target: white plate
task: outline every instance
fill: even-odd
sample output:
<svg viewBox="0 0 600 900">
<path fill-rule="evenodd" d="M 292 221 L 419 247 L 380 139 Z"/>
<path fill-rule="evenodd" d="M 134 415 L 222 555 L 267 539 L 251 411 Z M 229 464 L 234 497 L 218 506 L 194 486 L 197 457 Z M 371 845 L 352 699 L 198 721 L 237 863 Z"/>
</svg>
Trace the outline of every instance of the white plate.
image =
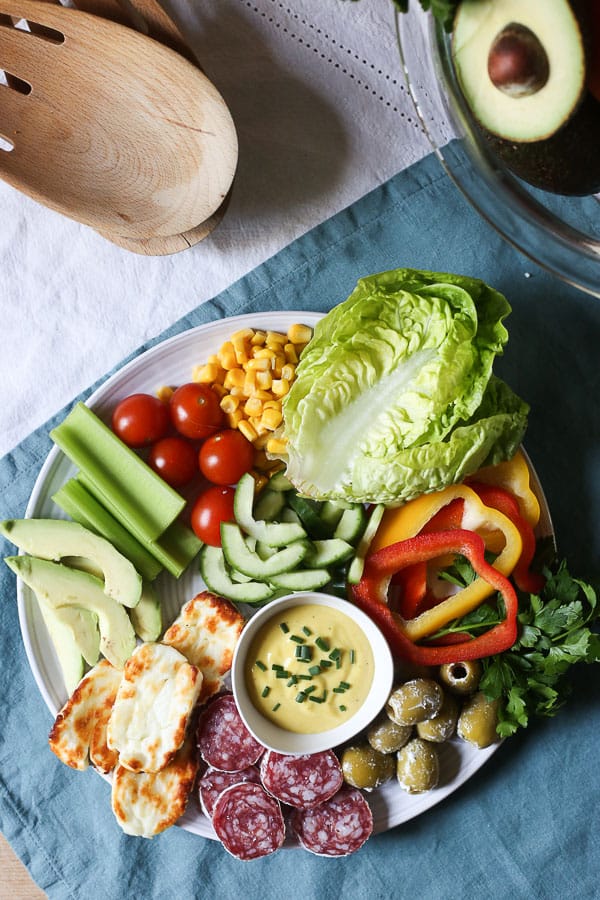
<svg viewBox="0 0 600 900">
<path fill-rule="evenodd" d="M 293 311 L 230 317 L 189 330 L 159 344 L 133 360 L 106 381 L 86 402 L 97 414 L 109 421 L 111 411 L 122 398 L 134 392 L 153 392 L 163 384 L 176 385 L 190 380 L 194 366 L 203 362 L 237 329 L 247 327 L 285 331 L 292 324 L 298 321 L 314 327 L 321 314 Z M 498 745 L 480 751 L 464 742 L 457 739 L 442 745 L 440 755 L 440 786 L 422 795 L 408 795 L 392 782 L 371 793 L 368 798 L 373 812 L 375 833 L 382 832 L 411 819 L 433 807 L 467 781 L 495 752 Z M 17 588 L 20 625 L 30 666 L 39 689 L 54 717 L 67 699 L 59 664 L 32 593 L 19 579 Z M 77 470 L 55 446 L 51 451 L 36 481 L 26 512 L 27 517 L 66 518 L 50 498 Z M 193 564 L 178 581 L 167 575 L 160 575 L 156 583 L 162 597 L 165 627 L 175 618 L 181 606 L 205 587 Z M 206 838 L 217 839 L 210 822 L 201 812 L 196 799 L 192 797 L 187 811 L 178 824 L 185 829 Z M 551 525 L 541 487 L 533 472 L 535 489 L 543 510 L 542 533 L 552 533 Z"/>
</svg>

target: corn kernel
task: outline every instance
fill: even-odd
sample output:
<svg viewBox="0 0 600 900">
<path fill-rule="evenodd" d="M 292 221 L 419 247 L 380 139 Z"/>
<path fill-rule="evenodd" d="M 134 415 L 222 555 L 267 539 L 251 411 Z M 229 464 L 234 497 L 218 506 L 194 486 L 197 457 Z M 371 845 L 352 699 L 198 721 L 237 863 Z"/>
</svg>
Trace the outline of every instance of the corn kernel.
<svg viewBox="0 0 600 900">
<path fill-rule="evenodd" d="M 281 377 L 289 382 L 293 381 L 295 374 L 295 366 L 288 363 L 282 366 Z"/>
<path fill-rule="evenodd" d="M 251 417 L 260 416 L 263 411 L 263 403 L 260 399 L 255 397 L 250 397 L 246 402 L 244 406 L 244 412 L 247 416 Z"/>
<path fill-rule="evenodd" d="M 281 378 L 281 379 L 273 379 L 272 390 L 274 395 L 280 397 L 285 396 L 289 391 L 290 384 L 286 379 Z"/>
<path fill-rule="evenodd" d="M 243 386 L 232 385 L 229 389 L 230 395 L 242 398 L 246 397 Z"/>
<path fill-rule="evenodd" d="M 282 406 L 282 402 L 281 399 L 273 399 L 265 401 L 263 405 L 264 409 L 276 409 L 281 410 Z"/>
<path fill-rule="evenodd" d="M 218 382 L 211 383 L 211 389 L 215 392 L 220 399 L 227 394 L 227 390 L 223 385 Z"/>
<path fill-rule="evenodd" d="M 248 370 L 246 374 L 243 387 L 243 392 L 246 397 L 251 397 L 256 389 L 256 381 L 255 374 L 252 370 Z"/>
<path fill-rule="evenodd" d="M 264 410 L 262 414 L 261 421 L 265 428 L 273 432 L 281 423 L 283 418 L 281 410 L 270 408 Z"/>
<path fill-rule="evenodd" d="M 156 395 L 159 400 L 164 403 L 168 403 L 171 397 L 175 390 L 170 386 L 163 385 L 156 391 Z"/>
<path fill-rule="evenodd" d="M 244 421 L 244 416 L 242 410 L 238 407 L 230 413 L 226 413 L 226 419 L 227 423 L 230 428 L 238 428 L 240 424 Z"/>
<path fill-rule="evenodd" d="M 270 371 L 271 365 L 270 358 L 264 356 L 262 357 L 257 357 L 255 356 L 247 361 L 246 370 L 259 371 Z"/>
<path fill-rule="evenodd" d="M 251 345 L 256 346 L 264 344 L 266 339 L 266 333 L 260 330 L 256 330 L 250 340 Z"/>
<path fill-rule="evenodd" d="M 278 438 L 272 437 L 267 443 L 266 448 L 267 452 L 273 454 L 278 455 L 287 453 L 287 441 L 283 438 Z"/>
<path fill-rule="evenodd" d="M 204 365 L 197 367 L 194 372 L 193 380 L 198 383 L 209 384 L 218 380 L 221 371 L 221 367 L 213 363 L 208 363 Z"/>
<path fill-rule="evenodd" d="M 275 350 L 270 347 L 261 347 L 254 351 L 253 355 L 254 359 L 267 359 L 272 360 L 276 355 Z"/>
<path fill-rule="evenodd" d="M 286 343 L 287 341 L 287 335 L 277 332 L 268 331 L 266 335 L 266 343 L 267 347 L 277 348 Z"/>
<path fill-rule="evenodd" d="M 233 368 L 226 372 L 223 383 L 226 388 L 230 388 L 234 386 L 241 387 L 243 386 L 246 374 L 243 368 Z"/>
<path fill-rule="evenodd" d="M 257 388 L 261 391 L 267 392 L 271 389 L 272 383 L 272 375 L 270 370 L 264 371 L 256 371 L 256 382 Z"/>
<path fill-rule="evenodd" d="M 233 344 L 229 341 L 224 342 L 219 351 L 218 356 L 220 364 L 223 368 L 229 370 L 237 367 L 238 365 Z"/>
<path fill-rule="evenodd" d="M 257 433 L 255 429 L 251 423 L 246 419 L 241 419 L 238 424 L 238 427 L 240 431 L 249 441 L 254 442 L 257 437 Z"/>
<path fill-rule="evenodd" d="M 220 402 L 220 406 L 224 413 L 228 414 L 233 412 L 239 408 L 240 402 L 240 398 L 230 394 L 225 394 L 222 398 Z"/>
<path fill-rule="evenodd" d="M 305 344 L 312 338 L 312 329 L 308 326 L 297 323 L 290 326 L 287 333 L 288 341 L 294 344 L 304 343 Z"/>
<path fill-rule="evenodd" d="M 284 346 L 286 361 L 293 364 L 297 364 L 299 360 L 295 345 L 291 343 L 286 343 Z"/>
</svg>

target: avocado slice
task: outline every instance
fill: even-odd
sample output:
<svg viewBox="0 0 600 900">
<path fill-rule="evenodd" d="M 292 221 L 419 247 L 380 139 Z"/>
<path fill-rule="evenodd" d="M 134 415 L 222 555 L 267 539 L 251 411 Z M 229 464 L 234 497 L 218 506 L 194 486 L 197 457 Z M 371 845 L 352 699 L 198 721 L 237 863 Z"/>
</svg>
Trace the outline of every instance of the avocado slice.
<svg viewBox="0 0 600 900">
<path fill-rule="evenodd" d="M 41 614 L 57 656 L 58 661 L 67 693 L 71 696 L 84 674 L 84 660 L 75 634 L 71 626 L 58 618 L 53 610 L 42 602 L 38 601 Z"/>
<path fill-rule="evenodd" d="M 90 559 L 103 573 L 105 594 L 127 607 L 135 607 L 141 596 L 142 580 L 130 561 L 114 548 L 110 542 L 76 522 L 57 519 L 29 519 L 11 519 L 0 522 L 0 532 L 21 550 L 36 557 L 56 561 L 69 557 L 84 557 Z"/>
<path fill-rule="evenodd" d="M 579 20 L 585 4 L 560 0 L 471 0 L 463 0 L 457 9 L 452 36 L 452 58 L 460 87 L 475 118 L 484 129 L 502 139 L 518 142 L 533 142 L 547 139 L 565 125 L 581 103 L 585 92 L 586 68 L 586 48 Z M 576 4 L 583 8 L 576 12 Z"/>
<path fill-rule="evenodd" d="M 128 615 L 124 607 L 114 599 L 105 595 L 103 582 L 94 576 L 58 563 L 31 556 L 22 555 L 4 558 L 6 563 L 36 595 L 40 603 L 53 609 L 64 607 L 82 608 L 96 615 L 100 634 L 100 651 L 117 668 L 122 669 L 136 646 L 135 634 Z"/>
<path fill-rule="evenodd" d="M 130 619 L 137 635 L 143 642 L 155 642 L 162 632 L 162 614 L 160 598 L 153 585 L 144 581 L 140 600 L 136 607 L 130 610 Z"/>
</svg>

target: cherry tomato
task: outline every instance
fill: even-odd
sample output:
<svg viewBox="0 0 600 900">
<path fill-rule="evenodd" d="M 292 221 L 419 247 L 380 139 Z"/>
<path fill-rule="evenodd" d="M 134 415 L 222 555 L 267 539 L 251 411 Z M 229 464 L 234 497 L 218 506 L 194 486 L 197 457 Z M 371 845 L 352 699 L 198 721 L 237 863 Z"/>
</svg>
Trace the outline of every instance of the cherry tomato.
<svg viewBox="0 0 600 900">
<path fill-rule="evenodd" d="M 147 446 L 164 437 L 168 430 L 170 422 L 169 411 L 168 407 L 156 397 L 149 394 L 137 393 L 125 398 L 118 404 L 113 413 L 112 420 L 112 428 L 116 435 L 129 447 L 136 448 Z"/>
<path fill-rule="evenodd" d="M 199 452 L 199 466 L 202 473 L 209 481 L 219 485 L 232 485 L 238 482 L 241 477 L 252 468 L 254 460 L 254 448 L 252 444 L 240 431 L 232 429 L 225 429 L 206 439 Z"/>
<path fill-rule="evenodd" d="M 183 385 L 176 389 L 172 395 L 169 403 L 171 419 L 178 432 L 184 436 L 194 440 L 207 438 L 222 427 L 224 419 L 224 415 L 220 407 L 217 395 L 208 385 L 191 382 Z"/>
<path fill-rule="evenodd" d="M 192 509 L 191 516 L 191 526 L 198 538 L 202 541 L 212 546 L 221 546 L 220 524 L 224 521 L 234 521 L 233 503 L 235 491 L 233 487 L 215 485 L 202 492 L 198 497 Z"/>
<path fill-rule="evenodd" d="M 170 485 L 174 487 L 182 486 L 190 482 L 198 472 L 197 453 L 195 448 L 189 441 L 182 437 L 173 436 L 164 438 L 158 441 L 152 446 L 148 459 L 149 465 Z"/>
</svg>

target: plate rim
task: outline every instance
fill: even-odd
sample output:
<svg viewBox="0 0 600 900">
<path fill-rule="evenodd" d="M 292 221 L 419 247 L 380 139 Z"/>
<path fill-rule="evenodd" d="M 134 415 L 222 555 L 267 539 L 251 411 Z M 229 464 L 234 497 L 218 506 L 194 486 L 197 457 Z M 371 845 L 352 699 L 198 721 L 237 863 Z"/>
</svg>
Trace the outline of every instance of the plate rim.
<svg viewBox="0 0 600 900">
<path fill-rule="evenodd" d="M 83 402 L 93 410 L 101 407 L 102 399 L 114 385 L 145 365 L 148 359 L 177 347 L 179 343 L 193 341 L 198 333 L 203 337 L 226 329 L 230 333 L 242 324 L 246 327 L 267 327 L 263 323 L 268 320 L 273 323 L 272 330 L 292 324 L 292 320 L 315 326 L 325 312 L 296 310 L 275 310 L 221 317 L 181 331 L 136 354 L 121 366 L 117 367 Z M 411 803 L 406 815 L 394 815 L 393 804 L 384 799 L 385 819 L 373 834 L 386 832 L 415 818 L 433 808 L 461 787 L 482 768 L 503 743 L 499 741 L 484 749 L 476 749 L 455 738 L 448 742 L 460 759 L 460 763 L 449 783 L 445 783 L 422 795 L 410 795 Z M 37 687 L 52 716 L 56 716 L 60 708 L 53 701 L 39 669 L 28 622 L 28 612 L 35 601 L 34 594 L 17 578 L 17 601 L 20 630 L 29 666 Z M 63 453 L 55 444 L 50 450 L 35 480 L 25 511 L 25 517 L 32 517 L 42 500 L 42 493 L 55 468 L 62 462 Z M 186 811 L 176 824 L 189 832 L 211 840 L 218 840 L 211 823 L 201 811 L 188 805 Z M 535 485 L 535 490 L 542 508 L 546 514 L 546 525 L 553 531 L 548 504 L 540 481 L 529 457 L 524 450 Z M 112 782 L 111 776 L 96 772 L 107 782 Z M 389 786 L 395 791 L 401 789 L 394 783 Z M 286 845 L 286 849 L 296 849 L 296 844 Z M 468 754 L 466 758 L 460 754 L 461 749 Z M 384 786 L 377 791 L 386 792 Z"/>
</svg>

